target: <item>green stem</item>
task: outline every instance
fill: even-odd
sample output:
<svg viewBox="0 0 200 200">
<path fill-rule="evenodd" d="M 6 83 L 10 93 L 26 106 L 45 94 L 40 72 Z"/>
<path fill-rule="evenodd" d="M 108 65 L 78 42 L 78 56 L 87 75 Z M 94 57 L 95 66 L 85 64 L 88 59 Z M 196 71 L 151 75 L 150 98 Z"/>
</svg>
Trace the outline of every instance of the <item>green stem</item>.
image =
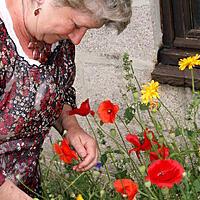
<svg viewBox="0 0 200 200">
<path fill-rule="evenodd" d="M 125 123 L 124 122 L 122 118 L 118 115 L 117 116 L 121 122 L 122 122 L 128 133 L 131 133 L 129 129 Z"/>
<path fill-rule="evenodd" d="M 161 104 L 167 111 L 172 118 L 176 124 L 179 129 L 180 127 L 176 119 L 171 112 L 164 104 L 159 98 L 159 101 Z"/>
<path fill-rule="evenodd" d="M 57 175 L 59 179 L 60 178 L 61 179 L 68 184 L 71 183 L 63 177 L 63 174 L 59 175 L 60 174 L 56 174 L 58 173 L 53 170 L 51 168 L 50 170 L 52 173 Z M 76 186 L 72 185 L 72 187 L 80 193 L 86 198 L 87 197 L 83 194 L 85 193 L 83 192 L 78 188 Z M 43 163 L 42 164 L 42 165 L 46 167 L 48 166 Z"/>
<path fill-rule="evenodd" d="M 50 169 L 53 163 L 53 162 L 57 156 L 58 155 L 54 155 L 52 159 L 50 160 L 50 164 L 48 165 L 46 174 L 44 178 L 44 180 L 47 180 L 48 174 L 49 176 Z"/>
<path fill-rule="evenodd" d="M 17 179 L 20 183 L 21 184 L 27 189 L 38 197 L 44 199 L 46 198 L 42 196 L 35 192 L 27 186 L 19 179 Z"/>
<path fill-rule="evenodd" d="M 149 197 L 149 195 L 148 195 L 145 193 L 144 193 L 140 190 L 137 191 L 142 195 L 146 197 Z M 154 199 L 154 198 L 153 197 L 153 199 Z"/>
<path fill-rule="evenodd" d="M 100 154 L 100 158 L 102 154 L 99 144 L 98 139 L 94 130 L 87 116 L 86 115 L 86 119 L 89 126 L 92 131 L 93 134 L 96 140 L 98 149 Z M 109 181 L 109 183 L 111 183 L 110 174 L 108 170 L 107 164 L 106 163 L 104 164 L 106 169 L 106 173 L 108 177 Z"/>
<path fill-rule="evenodd" d="M 128 152 L 128 150 L 125 142 L 123 138 L 119 129 L 119 128 L 116 123 L 114 123 L 116 128 L 118 132 L 118 134 L 120 137 L 127 152 Z"/>
<path fill-rule="evenodd" d="M 89 126 L 92 131 L 93 135 L 94 136 L 97 143 L 97 146 L 101 157 L 101 151 L 98 141 L 98 139 L 92 126 L 87 116 L 86 115 L 86 119 Z"/>
<path fill-rule="evenodd" d="M 141 122 L 142 130 L 145 130 L 145 126 L 143 121 L 140 115 L 139 106 L 138 101 L 136 107 L 138 117 L 139 119 L 140 124 Z"/>
<path fill-rule="evenodd" d="M 74 185 L 77 180 L 78 182 L 78 179 L 84 175 L 85 175 L 86 172 L 81 173 L 78 177 L 75 178 L 77 179 L 75 179 L 67 186 L 63 192 L 63 193 L 68 190 L 72 185 L 73 188 L 73 184 Z M 60 197 L 56 197 L 54 200 L 58 199 Z M 83 193 L 82 192 L 82 194 L 83 194 Z"/>
<path fill-rule="evenodd" d="M 191 69 L 191 73 L 192 81 L 192 93 L 195 94 L 195 88 L 194 77 L 194 73 L 193 69 Z"/>
<path fill-rule="evenodd" d="M 135 115 L 134 117 L 137 122 L 141 127 L 144 132 L 145 129 L 145 125 L 142 124 L 136 117 Z"/>
<path fill-rule="evenodd" d="M 94 117 L 94 120 L 100 130 L 108 137 L 112 139 L 115 143 L 117 145 L 124 151 L 126 155 L 129 155 L 127 156 L 131 159 L 131 163 L 133 167 L 136 171 L 139 171 L 137 172 L 141 175 L 140 176 L 142 180 L 142 175 L 138 167 L 137 166 L 137 165 L 134 161 L 130 156 L 128 152 L 115 138 L 110 135 L 111 134 L 106 133 L 106 130 L 105 132 L 103 128 L 102 130 L 102 128 L 98 123 Z"/>
<path fill-rule="evenodd" d="M 164 118 L 163 114 L 159 111 L 161 110 L 158 110 L 159 113 L 162 119 L 167 132 L 169 132 L 169 130 Z"/>
</svg>

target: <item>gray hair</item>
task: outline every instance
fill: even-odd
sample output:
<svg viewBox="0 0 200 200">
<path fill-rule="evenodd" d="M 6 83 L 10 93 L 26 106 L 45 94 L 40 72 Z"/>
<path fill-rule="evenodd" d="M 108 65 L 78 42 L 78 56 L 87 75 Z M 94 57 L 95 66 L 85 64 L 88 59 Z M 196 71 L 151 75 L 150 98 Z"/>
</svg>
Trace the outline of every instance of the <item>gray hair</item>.
<svg viewBox="0 0 200 200">
<path fill-rule="evenodd" d="M 82 10 L 89 11 L 98 19 L 103 21 L 106 26 L 113 27 L 117 29 L 118 33 L 121 33 L 127 26 L 130 22 L 130 19 L 132 15 L 131 2 L 131 0 L 56 0 L 58 4 L 64 5 L 68 5 L 74 8 L 76 8 Z"/>
</svg>

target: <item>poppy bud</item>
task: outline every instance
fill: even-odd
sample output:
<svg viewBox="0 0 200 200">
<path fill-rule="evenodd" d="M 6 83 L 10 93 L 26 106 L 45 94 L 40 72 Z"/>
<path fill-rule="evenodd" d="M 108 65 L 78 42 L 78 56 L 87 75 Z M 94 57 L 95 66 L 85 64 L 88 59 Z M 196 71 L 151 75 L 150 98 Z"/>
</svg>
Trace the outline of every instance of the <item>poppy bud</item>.
<svg viewBox="0 0 200 200">
<path fill-rule="evenodd" d="M 148 182 L 145 182 L 145 186 L 148 188 L 152 187 L 151 186 L 151 182 L 150 181 L 146 181 Z"/>
</svg>

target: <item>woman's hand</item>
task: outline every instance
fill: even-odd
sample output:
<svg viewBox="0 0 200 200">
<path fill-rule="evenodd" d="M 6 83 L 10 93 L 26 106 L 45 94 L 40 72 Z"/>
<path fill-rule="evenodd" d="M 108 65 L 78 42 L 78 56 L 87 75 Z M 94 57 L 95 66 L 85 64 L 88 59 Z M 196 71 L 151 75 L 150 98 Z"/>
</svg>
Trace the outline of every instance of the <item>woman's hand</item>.
<svg viewBox="0 0 200 200">
<path fill-rule="evenodd" d="M 82 159 L 82 161 L 77 165 L 73 167 L 74 170 L 79 171 L 84 171 L 88 170 L 94 166 L 96 165 L 98 157 L 98 153 L 96 141 L 89 135 L 79 126 L 76 126 L 76 127 L 68 129 L 68 133 L 66 136 L 66 137 L 71 145 L 73 146 L 78 154 Z"/>
<path fill-rule="evenodd" d="M 14 183 L 9 180 L 6 180 L 0 187 L 0 199 L 3 200 L 33 200 L 33 199 L 17 187 Z"/>
</svg>

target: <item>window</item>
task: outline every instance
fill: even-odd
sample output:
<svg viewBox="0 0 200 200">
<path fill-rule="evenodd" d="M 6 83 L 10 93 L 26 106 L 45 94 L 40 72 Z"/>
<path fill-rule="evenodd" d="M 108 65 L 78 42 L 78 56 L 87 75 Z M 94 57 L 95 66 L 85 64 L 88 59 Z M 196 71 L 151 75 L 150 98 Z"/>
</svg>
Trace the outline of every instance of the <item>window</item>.
<svg viewBox="0 0 200 200">
<path fill-rule="evenodd" d="M 178 59 L 199 53 L 200 53 L 200 0 L 160 0 L 161 14 L 161 22 L 163 34 L 163 43 L 162 47 L 158 50 L 158 63 L 152 73 L 152 78 L 160 82 L 161 83 L 165 83 L 176 86 L 191 86 L 191 79 L 189 70 L 181 71 L 178 68 Z M 200 68 L 196 67 L 195 70 L 195 85 L 200 89 Z"/>
</svg>

